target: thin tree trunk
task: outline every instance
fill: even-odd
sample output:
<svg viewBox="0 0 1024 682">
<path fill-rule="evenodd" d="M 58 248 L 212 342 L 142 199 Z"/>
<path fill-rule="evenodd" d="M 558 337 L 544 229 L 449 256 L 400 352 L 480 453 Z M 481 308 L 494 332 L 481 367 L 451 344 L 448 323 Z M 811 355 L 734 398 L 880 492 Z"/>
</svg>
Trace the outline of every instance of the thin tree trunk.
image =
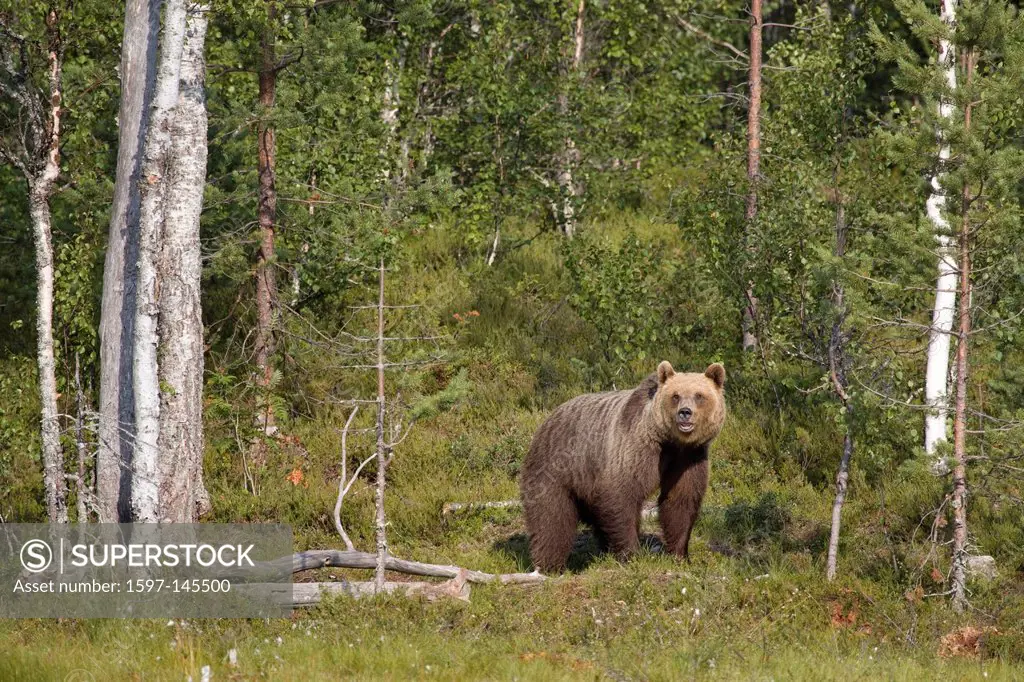
<svg viewBox="0 0 1024 682">
<path fill-rule="evenodd" d="M 501 128 L 496 125 L 495 133 L 497 142 L 494 148 L 495 163 L 498 173 L 498 190 L 494 196 L 493 216 L 494 222 L 494 234 L 486 261 L 486 266 L 491 267 L 496 261 L 501 239 L 501 229 L 506 187 L 505 182 L 506 178 L 505 171 Z M 557 214 L 557 205 L 553 203 L 552 208 Z"/>
<path fill-rule="evenodd" d="M 760 176 L 761 131 L 760 126 L 761 106 L 762 42 L 763 17 L 761 0 L 752 0 L 749 59 L 749 99 L 747 129 L 747 168 L 748 190 L 746 198 L 744 239 L 748 257 L 753 258 L 752 247 L 753 231 L 756 225 L 758 210 L 758 187 Z M 760 343 L 756 333 L 758 302 L 754 294 L 752 281 L 748 281 L 746 288 L 742 322 L 742 346 L 745 351 L 755 351 Z"/>
<path fill-rule="evenodd" d="M 560 194 L 559 219 L 561 230 L 568 239 L 572 239 L 575 234 L 577 226 L 577 218 L 576 211 L 579 193 L 579 187 L 574 175 L 580 160 L 580 153 L 571 134 L 567 134 L 564 140 L 557 180 Z M 574 31 L 573 52 L 565 74 L 565 80 L 558 98 L 559 113 L 565 125 L 569 125 L 569 91 L 571 82 L 578 80 L 582 62 L 585 38 L 584 24 L 585 16 L 585 0 L 578 0 Z"/>
<path fill-rule="evenodd" d="M 77 522 L 82 523 L 89 521 L 86 499 L 88 492 L 86 484 L 86 465 L 88 458 L 88 445 L 85 434 L 85 415 L 87 411 L 85 393 L 82 386 L 79 355 L 76 351 L 75 362 L 75 372 L 74 376 L 76 397 L 75 436 L 77 461 L 76 474 L 76 500 Z"/>
<path fill-rule="evenodd" d="M 925 381 L 925 400 L 930 409 L 926 414 L 924 445 L 927 455 L 934 455 L 938 443 L 946 440 L 947 401 L 949 373 L 950 339 L 953 327 L 956 302 L 957 272 L 954 253 L 950 238 L 950 225 L 944 214 L 946 199 L 942 185 L 945 174 L 944 166 L 950 156 L 950 149 L 941 130 L 937 134 L 939 145 L 939 167 L 931 179 L 931 192 L 926 204 L 928 216 L 933 225 L 938 247 L 938 275 L 931 327 L 929 335 Z M 950 96 L 941 98 L 937 108 L 941 121 L 949 121 L 953 114 L 954 106 L 951 96 L 956 87 L 955 54 L 954 47 L 948 39 L 941 39 L 939 46 L 939 63 L 943 68 Z M 954 26 L 956 15 L 956 0 L 942 0 L 941 19 L 948 26 Z M 932 462 L 935 473 L 945 473 L 949 470 L 944 461 L 936 460 Z"/>
<path fill-rule="evenodd" d="M 160 519 L 176 522 L 194 522 L 209 509 L 209 498 L 203 482 L 203 431 L 202 408 L 203 380 L 203 330 L 200 291 L 201 272 L 200 223 L 206 175 L 207 147 L 207 113 L 205 103 L 205 71 L 204 48 L 209 5 L 190 4 L 181 63 L 179 96 L 171 125 L 170 156 L 168 160 L 166 220 L 159 266 L 160 298 L 160 336 L 159 373 L 161 392 L 159 440 Z"/>
<path fill-rule="evenodd" d="M 60 120 L 62 100 L 62 66 L 63 50 L 56 11 L 51 8 L 46 15 L 48 46 L 48 107 L 46 121 L 38 121 L 46 137 L 45 161 L 40 172 L 29 178 L 29 205 L 34 234 L 37 277 L 37 358 L 41 411 L 41 433 L 45 491 L 48 520 L 55 523 L 66 523 L 68 519 L 66 486 L 63 467 L 63 450 L 61 445 L 53 333 L 54 289 L 54 271 L 50 200 L 59 171 Z"/>
<path fill-rule="evenodd" d="M 265 434 L 271 431 L 275 420 L 269 395 L 273 378 L 273 357 L 276 351 L 274 328 L 276 316 L 277 292 L 275 247 L 277 203 L 276 184 L 276 130 L 272 118 L 275 105 L 278 66 L 275 45 L 276 4 L 271 2 L 268 8 L 267 27 L 261 42 L 262 61 L 258 79 L 259 102 L 261 110 L 261 118 L 257 126 L 258 144 L 258 221 L 260 232 L 260 243 L 255 271 L 257 314 L 256 352 L 257 380 L 265 394 L 266 402 L 261 407 L 260 419 Z"/>
<path fill-rule="evenodd" d="M 972 289 L 971 275 L 970 206 L 969 186 L 965 183 L 962 192 L 962 217 L 958 242 L 959 253 L 959 323 L 956 356 L 956 389 L 953 436 L 954 461 L 952 501 L 953 520 L 952 568 L 951 572 L 952 606 L 958 612 L 962 612 L 967 606 L 966 592 L 967 554 L 968 533 L 966 507 L 968 493 L 966 479 L 966 445 L 967 413 L 968 363 L 969 339 L 972 327 L 970 306 Z M 964 69 L 966 76 L 966 84 L 969 89 L 974 68 L 974 56 L 971 51 L 964 55 Z M 972 104 L 968 103 L 964 111 L 964 129 L 968 134 L 971 126 Z"/>
<path fill-rule="evenodd" d="M 132 473 L 132 503 L 134 520 L 151 523 L 161 521 L 160 485 L 161 479 L 159 442 L 161 393 L 158 364 L 160 297 L 158 274 L 169 196 L 174 179 L 170 174 L 171 125 L 178 97 L 186 16 L 185 0 L 167 0 L 161 39 L 161 50 L 154 97 L 146 139 L 142 172 L 137 295 L 134 334 L 133 379 L 136 425 L 136 443 Z"/>
<path fill-rule="evenodd" d="M 121 93 L 118 118 L 119 132 L 117 167 L 104 272 L 100 327 L 100 358 L 99 435 L 96 468 L 96 488 L 99 522 L 113 522 L 130 519 L 130 489 L 135 416 L 134 411 L 132 374 L 139 217 L 140 204 L 139 181 L 141 173 L 143 144 L 147 134 L 149 108 L 155 82 L 157 38 L 160 22 L 160 0 L 127 0 L 120 69 Z"/>
<path fill-rule="evenodd" d="M 401 44 L 396 59 L 387 58 L 384 65 L 382 102 L 380 117 L 385 126 L 385 139 L 381 149 L 382 161 L 382 178 L 386 182 L 392 179 L 392 171 L 395 164 L 395 150 L 398 143 L 398 171 L 394 176 L 395 186 L 402 186 L 407 179 L 407 149 L 399 139 L 400 83 L 405 60 L 405 45 Z M 389 40 L 395 38 L 393 31 L 388 31 Z"/>
<path fill-rule="evenodd" d="M 966 477 L 966 401 L 968 361 L 968 340 L 971 326 L 970 313 L 970 259 L 967 220 L 965 216 L 960 241 L 960 301 L 958 339 L 956 358 L 956 370 L 957 374 L 954 422 L 954 460 L 952 501 L 953 515 L 953 534 L 951 579 L 952 603 L 955 610 L 963 611 L 966 605 L 967 524 L 966 511 L 967 492 Z"/>
<path fill-rule="evenodd" d="M 836 476 L 836 491 L 833 503 L 826 567 L 826 579 L 831 582 L 837 574 L 838 547 L 841 530 L 841 516 L 848 488 L 849 473 L 854 444 L 852 429 L 854 410 L 847 390 L 848 384 L 846 373 L 848 362 L 846 351 L 846 338 L 843 327 L 846 318 L 845 291 L 842 282 L 837 279 L 833 281 L 832 293 L 833 321 L 828 347 L 828 369 L 835 393 L 843 403 L 845 428 L 843 450 Z M 837 259 L 842 259 L 845 255 L 847 226 L 845 218 L 845 209 L 838 182 L 838 167 L 837 163 L 834 182 L 836 199 L 835 240 L 833 252 Z"/>
<path fill-rule="evenodd" d="M 385 271 L 383 257 L 379 266 L 378 325 L 377 332 L 377 377 L 378 383 L 376 429 L 376 456 L 378 468 L 376 482 L 376 516 L 375 520 L 377 564 L 375 570 L 375 584 L 378 591 L 383 590 L 385 579 L 385 571 L 388 554 L 386 531 L 385 497 L 387 457 L 384 436 L 385 401 L 384 362 L 384 309 L 385 301 L 384 293 Z"/>
<path fill-rule="evenodd" d="M 54 274 L 49 198 L 50 190 L 44 187 L 52 183 L 42 180 L 30 190 L 30 211 L 35 237 L 35 254 L 37 274 L 37 357 L 41 412 L 42 455 L 44 472 L 44 484 L 48 519 L 54 523 L 66 523 L 68 519 L 58 407 L 53 334 Z"/>
<path fill-rule="evenodd" d="M 832 581 L 837 573 L 838 548 L 841 530 L 841 515 L 848 489 L 849 471 L 854 446 L 852 434 L 852 425 L 853 409 L 848 402 L 845 406 L 845 430 L 842 454 L 836 477 L 836 490 L 832 510 L 830 535 L 828 547 L 826 570 L 827 581 Z"/>
<path fill-rule="evenodd" d="M 493 265 L 495 261 L 500 243 L 500 221 L 496 216 L 495 221 L 495 228 L 491 246 L 487 257 L 486 264 L 489 267 Z"/>
</svg>

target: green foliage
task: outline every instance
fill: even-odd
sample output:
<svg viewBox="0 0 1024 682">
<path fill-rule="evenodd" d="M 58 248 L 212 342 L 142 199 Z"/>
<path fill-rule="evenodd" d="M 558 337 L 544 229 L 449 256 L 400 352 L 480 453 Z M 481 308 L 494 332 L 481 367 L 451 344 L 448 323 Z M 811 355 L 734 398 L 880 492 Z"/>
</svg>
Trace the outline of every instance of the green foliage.
<svg viewBox="0 0 1024 682">
<path fill-rule="evenodd" d="M 607 361 L 620 363 L 633 358 L 644 360 L 659 340 L 659 333 L 668 336 L 662 316 L 657 313 L 665 301 L 658 301 L 656 285 L 661 283 L 665 265 L 660 244 L 643 244 L 635 234 L 629 234 L 615 250 L 595 237 L 574 240 L 567 252 L 566 266 L 573 283 L 572 303 L 581 317 L 594 325 Z"/>
</svg>

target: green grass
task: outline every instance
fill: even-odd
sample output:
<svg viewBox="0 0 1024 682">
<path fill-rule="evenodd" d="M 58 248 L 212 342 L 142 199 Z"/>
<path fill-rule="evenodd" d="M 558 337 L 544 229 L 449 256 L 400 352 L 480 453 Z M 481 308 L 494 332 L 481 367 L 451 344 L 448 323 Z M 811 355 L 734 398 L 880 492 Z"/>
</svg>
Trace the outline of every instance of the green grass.
<svg viewBox="0 0 1024 682">
<path fill-rule="evenodd" d="M 0 662 L 0 679 L 184 679 L 209 664 L 216 679 L 265 679 L 298 680 L 333 678 L 504 679 L 848 679 L 852 676 L 873 679 L 1020 679 L 1024 667 L 995 657 L 992 640 L 984 643 L 981 658 L 946 660 L 938 657 L 939 637 L 959 625 L 940 602 L 909 602 L 898 595 L 879 594 L 877 585 L 855 580 L 825 585 L 816 564 L 800 572 L 787 554 L 757 565 L 744 558 L 725 558 L 699 545 L 694 562 L 684 565 L 664 556 L 644 555 L 624 565 L 601 556 L 582 573 L 569 574 L 537 587 L 474 586 L 470 603 L 399 598 L 357 601 L 340 598 L 284 621 L 103 621 L 2 623 L 0 630 L 5 656 Z M 237 650 L 238 668 L 228 667 L 228 649 Z M 95 677 L 68 677 L 76 671 L 87 671 Z M 1019 623 L 1008 622 L 999 627 L 1013 630 Z"/>
</svg>

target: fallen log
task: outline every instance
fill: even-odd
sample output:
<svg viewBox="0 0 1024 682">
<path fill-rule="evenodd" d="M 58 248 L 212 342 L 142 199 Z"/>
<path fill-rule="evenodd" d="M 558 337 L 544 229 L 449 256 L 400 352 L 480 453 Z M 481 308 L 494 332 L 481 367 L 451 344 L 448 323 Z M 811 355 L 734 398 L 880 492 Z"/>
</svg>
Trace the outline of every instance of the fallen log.
<svg viewBox="0 0 1024 682">
<path fill-rule="evenodd" d="M 521 500 L 505 500 L 503 501 L 477 502 L 449 502 L 444 504 L 442 508 L 442 517 L 446 517 L 455 513 L 477 511 L 492 509 L 521 508 Z"/>
<path fill-rule="evenodd" d="M 357 581 L 321 582 L 286 584 L 250 584 L 241 586 L 245 589 L 256 590 L 264 599 L 268 596 L 282 604 L 286 604 L 296 608 L 316 605 L 329 595 L 342 595 L 356 599 L 373 597 L 380 593 L 413 597 L 421 596 L 432 602 L 441 598 L 451 598 L 468 602 L 470 597 L 470 585 L 463 575 L 443 583 L 386 581 L 379 593 L 373 581 Z"/>
<path fill-rule="evenodd" d="M 546 580 L 546 576 L 537 572 L 525 573 L 495 574 L 465 569 L 459 566 L 430 564 L 387 556 L 384 567 L 391 571 L 414 575 L 430 577 L 455 578 L 464 573 L 467 581 L 472 583 L 525 584 L 537 584 Z M 279 566 L 280 562 L 291 561 L 291 573 L 322 568 L 375 569 L 377 558 L 375 554 L 353 550 L 308 550 L 270 562 Z"/>
</svg>

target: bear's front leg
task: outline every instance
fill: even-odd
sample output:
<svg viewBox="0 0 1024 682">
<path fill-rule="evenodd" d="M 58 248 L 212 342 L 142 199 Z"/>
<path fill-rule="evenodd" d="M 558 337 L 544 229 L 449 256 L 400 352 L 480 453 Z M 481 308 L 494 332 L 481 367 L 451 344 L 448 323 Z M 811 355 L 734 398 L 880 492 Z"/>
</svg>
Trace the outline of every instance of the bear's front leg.
<svg viewBox="0 0 1024 682">
<path fill-rule="evenodd" d="M 662 474 L 659 502 L 659 516 L 667 551 L 684 558 L 688 558 L 688 546 L 693 526 L 699 514 L 703 498 L 707 488 L 709 477 L 709 462 L 705 455 L 700 459 L 674 463 Z"/>
<path fill-rule="evenodd" d="M 599 505 L 595 505 L 593 510 L 595 523 L 598 533 L 607 544 L 607 548 L 620 559 L 625 559 L 636 553 L 639 548 L 639 526 L 642 501 L 638 503 L 617 497 L 603 499 Z"/>
</svg>

